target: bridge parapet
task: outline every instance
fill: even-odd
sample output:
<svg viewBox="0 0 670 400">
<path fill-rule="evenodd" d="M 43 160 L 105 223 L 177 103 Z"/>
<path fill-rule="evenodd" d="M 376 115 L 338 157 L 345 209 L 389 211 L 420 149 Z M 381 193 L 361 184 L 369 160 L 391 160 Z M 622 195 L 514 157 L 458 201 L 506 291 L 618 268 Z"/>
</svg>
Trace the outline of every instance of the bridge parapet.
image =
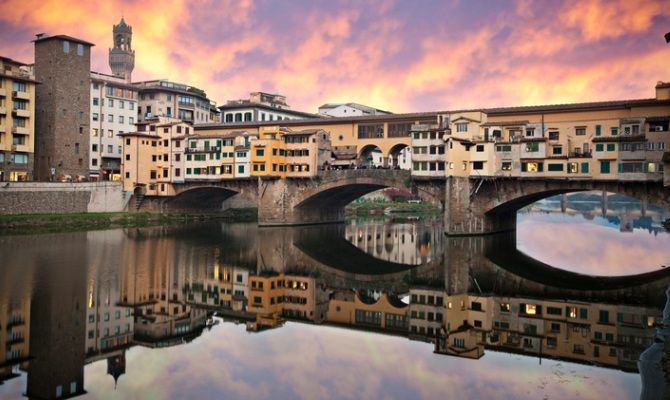
<svg viewBox="0 0 670 400">
<path fill-rule="evenodd" d="M 336 170 L 320 171 L 317 175 L 317 179 L 324 183 L 342 181 L 358 178 L 369 178 L 377 180 L 385 180 L 404 181 L 411 178 L 411 171 L 398 169 L 348 169 L 346 170 Z"/>
</svg>

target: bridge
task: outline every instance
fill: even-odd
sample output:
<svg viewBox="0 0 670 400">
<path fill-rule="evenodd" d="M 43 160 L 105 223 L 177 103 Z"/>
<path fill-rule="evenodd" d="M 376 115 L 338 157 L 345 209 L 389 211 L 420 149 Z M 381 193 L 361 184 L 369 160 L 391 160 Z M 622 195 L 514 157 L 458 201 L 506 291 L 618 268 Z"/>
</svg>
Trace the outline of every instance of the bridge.
<svg viewBox="0 0 670 400">
<path fill-rule="evenodd" d="M 220 211 L 223 203 L 223 208 L 238 207 L 257 207 L 259 226 L 303 225 L 340 222 L 345 220 L 345 205 L 370 192 L 389 187 L 409 190 L 423 200 L 439 207 L 444 213 L 444 228 L 447 235 L 475 235 L 514 230 L 516 226 L 516 211 L 536 201 L 555 195 L 573 192 L 596 190 L 626 195 L 670 210 L 670 188 L 659 181 L 603 180 L 559 178 L 497 177 L 464 177 L 452 176 L 428 179 L 415 177 L 408 170 L 382 169 L 350 169 L 344 170 L 320 171 L 315 177 L 282 179 L 269 177 L 208 181 L 204 180 L 173 184 L 176 196 L 168 198 L 148 198 L 143 209 L 158 211 Z"/>
</svg>

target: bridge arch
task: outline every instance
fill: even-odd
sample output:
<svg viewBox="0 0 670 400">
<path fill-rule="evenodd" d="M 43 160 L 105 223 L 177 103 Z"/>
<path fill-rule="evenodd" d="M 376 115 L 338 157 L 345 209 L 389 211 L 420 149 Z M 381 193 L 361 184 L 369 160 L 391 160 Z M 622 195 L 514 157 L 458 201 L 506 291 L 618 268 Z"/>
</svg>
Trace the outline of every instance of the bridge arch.
<svg viewBox="0 0 670 400">
<path fill-rule="evenodd" d="M 600 191 L 625 195 L 670 210 L 670 187 L 664 187 L 661 181 L 620 181 L 549 179 L 515 178 L 482 179 L 462 178 L 452 178 L 447 187 L 447 195 L 448 201 L 445 208 L 445 233 L 452 235 L 461 235 L 484 234 L 503 231 L 516 230 L 516 211 L 539 200 L 559 194 L 588 191 Z"/>
<path fill-rule="evenodd" d="M 360 168 L 365 168 L 369 169 L 378 166 L 383 165 L 383 153 L 382 149 L 378 146 L 374 144 L 365 144 L 361 149 L 358 155 L 357 160 L 357 166 Z M 375 159 L 375 157 L 381 157 L 381 159 Z"/>
<path fill-rule="evenodd" d="M 172 211 L 202 211 L 215 212 L 222 211 L 223 202 L 238 194 L 238 191 L 223 187 L 217 186 L 197 186 L 185 189 L 173 197 L 165 201 L 165 207 Z"/>
<path fill-rule="evenodd" d="M 359 197 L 377 190 L 390 187 L 411 190 L 411 180 L 410 171 L 402 170 L 374 169 L 360 169 L 354 170 L 324 171 L 314 179 L 306 180 L 289 179 L 269 181 L 265 184 L 269 189 L 261 189 L 259 212 L 259 225 L 288 225 L 339 222 L 344 221 L 345 215 L 344 207 Z M 440 206 L 440 199 L 429 191 L 418 191 L 417 195 L 425 201 Z"/>
</svg>

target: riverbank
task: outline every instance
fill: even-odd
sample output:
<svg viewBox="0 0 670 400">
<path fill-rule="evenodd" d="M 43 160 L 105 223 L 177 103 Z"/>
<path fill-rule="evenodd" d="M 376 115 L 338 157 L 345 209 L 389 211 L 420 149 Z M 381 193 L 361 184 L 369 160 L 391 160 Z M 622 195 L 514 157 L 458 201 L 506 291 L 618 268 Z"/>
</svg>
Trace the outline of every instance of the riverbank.
<svg viewBox="0 0 670 400">
<path fill-rule="evenodd" d="M 366 215 L 382 215 L 386 213 L 390 215 L 403 214 L 436 214 L 440 213 L 439 208 L 430 203 L 424 202 L 415 203 L 403 202 L 377 201 L 362 201 L 360 202 L 353 202 L 346 206 L 346 210 L 348 214 L 361 216 Z"/>
<path fill-rule="evenodd" d="M 230 209 L 220 213 L 208 214 L 173 213 L 169 214 L 139 213 L 116 212 L 37 214 L 0 215 L 0 235 L 11 234 L 25 234 L 93 230 L 132 227 L 140 227 L 164 224 L 212 220 L 219 220 L 229 222 L 253 222 L 257 220 L 257 208 L 249 209 Z"/>
</svg>

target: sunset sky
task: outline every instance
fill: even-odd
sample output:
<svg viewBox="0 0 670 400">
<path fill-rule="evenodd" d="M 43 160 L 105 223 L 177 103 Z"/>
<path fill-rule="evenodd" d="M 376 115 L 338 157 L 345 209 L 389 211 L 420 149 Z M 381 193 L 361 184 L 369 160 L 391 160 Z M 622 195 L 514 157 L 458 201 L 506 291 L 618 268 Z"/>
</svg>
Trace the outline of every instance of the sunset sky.
<svg viewBox="0 0 670 400">
<path fill-rule="evenodd" d="M 353 101 L 396 112 L 428 111 L 469 107 L 505 106 L 654 97 L 653 86 L 659 80 L 670 80 L 670 48 L 662 37 L 670 28 L 670 6 L 665 0 L 473 1 L 355 1 L 289 1 L 253 0 L 139 2 L 124 0 L 96 2 L 33 0 L 3 0 L 0 4 L 0 55 L 32 64 L 34 34 L 41 32 L 71 35 L 93 42 L 92 69 L 109 74 L 107 50 L 112 44 L 111 27 L 123 16 L 133 28 L 133 46 L 136 51 L 135 81 L 164 78 L 203 88 L 219 105 L 230 99 L 247 97 L 249 92 L 260 90 L 284 94 L 292 108 L 315 113 L 320 103 Z"/>
</svg>

